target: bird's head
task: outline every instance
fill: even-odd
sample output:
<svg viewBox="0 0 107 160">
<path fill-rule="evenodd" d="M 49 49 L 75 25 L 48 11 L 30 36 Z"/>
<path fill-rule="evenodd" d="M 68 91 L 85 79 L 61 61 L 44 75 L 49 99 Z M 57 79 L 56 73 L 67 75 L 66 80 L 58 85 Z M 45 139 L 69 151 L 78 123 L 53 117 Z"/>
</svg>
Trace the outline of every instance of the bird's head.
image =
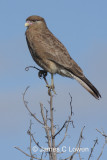
<svg viewBox="0 0 107 160">
<path fill-rule="evenodd" d="M 39 16 L 34 15 L 29 17 L 26 19 L 25 27 L 28 27 L 32 25 L 39 26 L 37 25 L 42 26 L 45 24 L 46 25 L 44 18 L 43 18 Z"/>
</svg>

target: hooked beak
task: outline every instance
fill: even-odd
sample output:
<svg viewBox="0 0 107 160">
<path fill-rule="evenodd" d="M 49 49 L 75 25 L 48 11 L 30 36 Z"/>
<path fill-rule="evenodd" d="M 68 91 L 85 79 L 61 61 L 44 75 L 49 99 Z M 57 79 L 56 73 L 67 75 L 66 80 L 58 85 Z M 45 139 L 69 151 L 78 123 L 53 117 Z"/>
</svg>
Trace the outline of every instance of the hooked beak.
<svg viewBox="0 0 107 160">
<path fill-rule="evenodd" d="M 30 24 L 28 21 L 25 23 L 25 27 L 28 27 Z"/>
</svg>

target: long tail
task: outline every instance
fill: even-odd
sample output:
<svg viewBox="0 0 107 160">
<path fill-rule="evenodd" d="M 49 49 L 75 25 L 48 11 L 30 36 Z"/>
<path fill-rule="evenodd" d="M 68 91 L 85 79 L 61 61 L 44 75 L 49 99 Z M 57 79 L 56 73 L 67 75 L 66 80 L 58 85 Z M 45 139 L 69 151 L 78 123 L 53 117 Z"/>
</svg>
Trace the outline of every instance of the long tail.
<svg viewBox="0 0 107 160">
<path fill-rule="evenodd" d="M 83 77 L 72 76 L 83 86 L 83 87 L 97 99 L 101 98 L 101 96 L 99 92 L 92 84 L 85 76 Z"/>
<path fill-rule="evenodd" d="M 63 76 L 64 76 L 76 79 L 85 89 L 97 99 L 101 98 L 101 96 L 99 92 L 93 85 L 83 74 L 84 73 L 80 74 L 80 77 L 78 73 L 78 75 L 76 75 L 70 70 L 61 69 L 59 73 L 60 74 Z"/>
</svg>

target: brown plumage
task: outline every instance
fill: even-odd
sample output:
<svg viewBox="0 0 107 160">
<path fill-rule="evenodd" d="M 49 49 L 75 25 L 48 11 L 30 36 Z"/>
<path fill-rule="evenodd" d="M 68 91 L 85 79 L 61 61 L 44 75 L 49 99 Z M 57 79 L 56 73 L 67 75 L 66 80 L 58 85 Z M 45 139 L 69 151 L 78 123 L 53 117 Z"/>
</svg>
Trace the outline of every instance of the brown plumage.
<svg viewBox="0 0 107 160">
<path fill-rule="evenodd" d="M 101 97 L 100 93 L 98 91 L 84 75 L 82 70 L 77 64 L 70 56 L 68 52 L 62 43 L 51 33 L 47 27 L 45 20 L 41 17 L 37 16 L 31 16 L 26 19 L 25 27 L 26 25 L 27 27 L 26 33 L 26 38 L 29 49 L 32 56 L 32 57 L 36 63 L 46 71 L 52 74 L 52 75 L 57 73 L 58 74 L 75 79 L 96 98 L 99 99 L 99 97 Z"/>
</svg>

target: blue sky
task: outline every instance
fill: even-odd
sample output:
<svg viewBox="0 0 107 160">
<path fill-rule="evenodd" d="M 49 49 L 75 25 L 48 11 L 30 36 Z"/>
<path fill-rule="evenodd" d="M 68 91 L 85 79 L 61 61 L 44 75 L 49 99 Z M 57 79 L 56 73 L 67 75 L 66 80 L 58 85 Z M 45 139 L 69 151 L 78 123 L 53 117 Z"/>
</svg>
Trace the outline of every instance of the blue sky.
<svg viewBox="0 0 107 160">
<path fill-rule="evenodd" d="M 47 90 L 43 81 L 38 78 L 37 73 L 33 69 L 27 72 L 23 69 L 29 65 L 36 65 L 32 59 L 28 50 L 25 38 L 25 32 L 26 28 L 24 27 L 25 19 L 31 15 L 38 15 L 44 17 L 49 28 L 60 41 L 64 44 L 72 58 L 80 65 L 88 79 L 96 86 L 101 93 L 102 99 L 98 101 L 95 99 L 76 82 L 76 81 L 56 75 L 55 78 L 55 83 L 56 91 L 58 95 L 54 97 L 55 117 L 55 121 L 61 126 L 67 118 L 69 114 L 69 103 L 70 99 L 68 93 L 70 92 L 73 98 L 73 108 L 74 114 L 73 118 L 75 126 L 75 129 L 70 128 L 68 133 L 71 137 L 71 139 L 67 138 L 64 145 L 70 145 L 75 146 L 81 129 L 85 124 L 86 127 L 84 133 L 85 140 L 83 142 L 83 146 L 91 148 L 93 144 L 93 140 L 97 137 L 99 138 L 99 142 L 93 155 L 92 159 L 96 159 L 105 139 L 98 134 L 95 129 L 103 129 L 107 133 L 107 115 L 106 117 L 107 109 L 107 58 L 107 0 L 92 0 L 88 1 L 84 0 L 78 1 L 69 0 L 67 1 L 63 0 L 59 1 L 55 0 L 54 1 L 44 0 L 46 1 L 39 0 L 23 1 L 19 0 L 17 1 L 1 0 L 0 5 L 0 31 L 1 29 L 0 38 L 0 89 L 0 126 L 1 130 L 0 133 L 1 159 L 14 159 L 19 160 L 26 158 L 25 156 L 14 149 L 14 146 L 18 146 L 26 151 L 29 144 L 29 138 L 26 133 L 29 126 L 30 117 L 24 106 L 22 99 L 22 95 L 27 85 L 31 85 L 29 91 L 26 97 L 28 99 L 31 110 L 40 116 L 40 110 L 39 103 L 42 102 L 47 108 L 49 107 L 47 101 L 50 99 L 47 95 Z M 43 145 L 45 145 L 45 140 L 43 137 L 41 127 L 35 122 L 36 135 Z M 106 159 L 107 155 L 106 151 L 107 147 L 106 146 L 101 160 Z M 89 153 L 85 153 L 81 155 L 86 158 Z M 48 79 L 50 82 L 50 75 L 48 75 Z M 60 138 L 56 139 L 58 143 Z M 68 151 L 65 155 L 69 155 Z"/>
</svg>

